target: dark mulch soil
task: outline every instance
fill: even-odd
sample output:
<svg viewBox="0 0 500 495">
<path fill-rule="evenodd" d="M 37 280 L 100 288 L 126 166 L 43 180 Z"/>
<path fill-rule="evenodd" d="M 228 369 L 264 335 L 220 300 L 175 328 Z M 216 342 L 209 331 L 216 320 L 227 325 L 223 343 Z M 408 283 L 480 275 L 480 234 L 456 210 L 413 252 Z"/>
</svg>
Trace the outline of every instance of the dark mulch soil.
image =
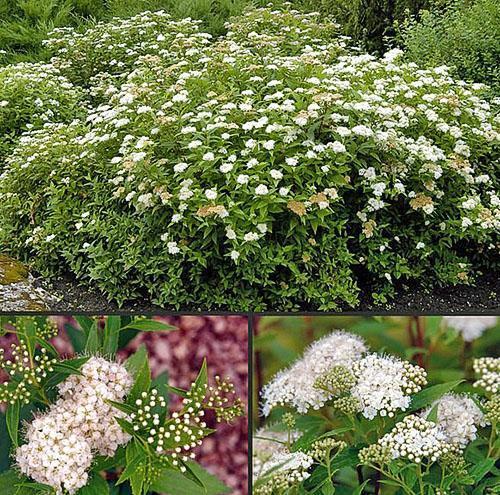
<svg viewBox="0 0 500 495">
<path fill-rule="evenodd" d="M 384 305 L 374 306 L 369 299 L 370 291 L 368 287 L 363 287 L 360 304 L 357 308 L 344 307 L 338 312 L 408 313 L 430 313 L 435 314 L 458 313 L 500 313 L 500 273 L 491 272 L 478 277 L 474 286 L 468 285 L 463 285 L 441 288 L 429 288 L 416 285 L 401 285 L 397 290 L 397 295 L 394 300 Z M 58 302 L 51 305 L 50 311 L 63 312 L 89 312 L 100 314 L 115 312 L 153 313 L 180 312 L 169 308 L 163 309 L 152 304 L 147 298 L 126 303 L 120 308 L 116 303 L 108 302 L 106 297 L 97 290 L 93 290 L 86 286 L 78 284 L 71 276 L 63 276 L 48 283 L 44 281 L 42 286 L 56 296 Z M 194 307 L 181 308 L 183 313 L 190 312 L 199 313 L 201 309 Z M 303 308 L 303 312 L 314 311 L 314 308 Z"/>
</svg>

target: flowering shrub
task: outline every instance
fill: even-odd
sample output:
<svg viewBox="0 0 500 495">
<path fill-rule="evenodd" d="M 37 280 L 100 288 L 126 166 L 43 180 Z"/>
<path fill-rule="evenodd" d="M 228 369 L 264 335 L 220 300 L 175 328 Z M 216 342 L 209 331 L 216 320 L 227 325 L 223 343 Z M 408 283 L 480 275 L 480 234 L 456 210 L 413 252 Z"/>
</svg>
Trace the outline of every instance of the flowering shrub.
<svg viewBox="0 0 500 495">
<path fill-rule="evenodd" d="M 494 493 L 500 481 L 496 467 L 500 458 L 499 439 L 498 392 L 500 388 L 500 358 L 480 357 L 472 360 L 473 374 L 468 385 L 461 379 L 446 382 L 436 379 L 441 371 L 429 365 L 427 370 L 398 357 L 372 352 L 360 336 L 353 333 L 335 331 L 313 342 L 289 368 L 276 374 L 261 390 L 260 411 L 267 419 L 254 434 L 253 453 L 254 495 L 276 495 L 310 493 L 341 494 L 382 493 L 441 495 L 446 494 Z M 438 334 L 442 337 L 450 331 L 444 324 L 433 327 L 431 338 Z M 357 328 L 366 330 L 366 335 L 374 335 L 375 325 L 361 324 Z M 425 352 L 435 352 L 435 344 L 426 343 Z M 391 344 L 394 336 L 383 334 L 382 341 Z M 288 316 L 286 325 L 297 330 L 297 323 L 291 323 Z M 312 319 L 312 329 L 323 317 Z M 412 347 L 406 355 L 412 355 L 418 350 Z M 275 370 L 275 364 L 269 361 L 268 366 Z M 280 343 L 274 342 L 274 349 L 280 348 Z M 271 341 L 269 335 L 260 342 Z M 275 333 L 277 328 L 275 320 L 272 325 Z"/>
<path fill-rule="evenodd" d="M 0 68 L 0 165 L 8 151 L 19 136 L 23 131 L 41 129 L 46 123 L 61 122 L 69 122 L 75 118 L 82 117 L 84 113 L 81 108 L 85 93 L 80 88 L 73 85 L 52 65 L 44 64 L 24 63 Z"/>
<path fill-rule="evenodd" d="M 379 59 L 348 47 L 346 38 L 336 34 L 338 26 L 316 14 L 302 14 L 286 7 L 251 9 L 233 21 L 226 36 L 211 42 L 191 20 L 176 22 L 163 13 L 146 13 L 125 21 L 101 24 L 81 35 L 68 30 L 57 31 L 47 43 L 56 53 L 52 63 L 70 80 L 88 87 L 93 106 L 84 118 L 67 125 L 54 124 L 24 135 L 0 179 L 1 242 L 7 249 L 32 259 L 41 272 L 52 273 L 68 269 L 120 302 L 147 294 L 154 302 L 163 306 L 224 307 L 230 309 L 292 309 L 305 306 L 326 309 L 357 305 L 360 279 L 370 280 L 377 302 L 393 294 L 395 279 L 424 279 L 444 284 L 472 281 L 480 266 L 493 266 L 500 215 L 497 178 L 492 172 L 498 156 L 498 122 L 491 104 L 481 98 L 483 87 L 454 80 L 444 67 L 425 70 L 401 61 L 397 50 Z"/>
<path fill-rule="evenodd" d="M 2 331 L 14 332 L 19 340 L 8 350 L 0 349 L 0 368 L 7 372 L 9 379 L 0 385 L 0 402 L 7 404 L 5 421 L 15 462 L 10 470 L 0 474 L 0 486 L 3 493 L 28 493 L 66 495 L 95 493 L 106 494 L 113 487 L 128 486 L 132 495 L 144 495 L 154 492 L 209 494 L 227 493 L 229 489 L 195 462 L 193 449 L 202 444 L 203 439 L 215 431 L 208 428 L 204 420 L 205 411 L 213 411 L 217 422 L 229 422 L 243 413 L 241 401 L 235 398 L 233 384 L 217 376 L 209 383 L 206 361 L 188 391 L 168 386 L 163 379 L 152 381 L 145 347 L 141 347 L 123 363 L 117 362 L 115 356 L 121 336 L 132 331 L 162 331 L 174 328 L 158 321 L 130 319 L 122 322 L 120 317 L 109 316 L 102 329 L 97 320 L 80 318 L 86 355 L 62 360 L 49 341 L 57 332 L 57 326 L 43 319 L 21 318 L 7 323 Z M 172 412 L 167 406 L 170 392 L 182 397 L 182 405 Z M 108 473 L 106 477 L 100 476 L 103 471 Z"/>
</svg>

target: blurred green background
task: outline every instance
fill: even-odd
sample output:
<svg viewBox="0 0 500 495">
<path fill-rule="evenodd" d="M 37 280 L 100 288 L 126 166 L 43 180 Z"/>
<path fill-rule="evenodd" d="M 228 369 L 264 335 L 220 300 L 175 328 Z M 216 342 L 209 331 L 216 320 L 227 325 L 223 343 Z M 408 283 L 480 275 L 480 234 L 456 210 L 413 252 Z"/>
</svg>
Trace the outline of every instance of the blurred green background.
<svg viewBox="0 0 500 495">
<path fill-rule="evenodd" d="M 427 370 L 429 385 L 461 379 L 467 380 L 456 391 L 473 390 L 471 383 L 473 376 L 471 366 L 474 357 L 489 356 L 496 357 L 500 355 L 500 318 L 497 318 L 496 326 L 487 329 L 480 338 L 468 343 L 454 330 L 447 327 L 441 316 L 425 316 L 421 317 L 405 316 L 337 316 L 270 316 L 256 317 L 254 321 L 253 360 L 253 425 L 254 429 L 262 424 L 263 419 L 259 412 L 259 389 L 271 380 L 275 373 L 287 366 L 300 357 L 307 345 L 332 331 L 341 329 L 360 335 L 366 340 L 372 351 L 384 352 L 398 356 L 424 366 Z M 415 345 L 417 323 L 420 330 L 423 344 Z"/>
</svg>

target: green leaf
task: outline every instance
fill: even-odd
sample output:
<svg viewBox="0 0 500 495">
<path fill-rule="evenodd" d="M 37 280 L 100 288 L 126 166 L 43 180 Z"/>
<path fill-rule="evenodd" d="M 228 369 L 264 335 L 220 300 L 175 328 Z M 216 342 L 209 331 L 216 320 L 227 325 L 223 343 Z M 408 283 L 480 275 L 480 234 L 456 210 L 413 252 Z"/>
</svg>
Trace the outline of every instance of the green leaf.
<svg viewBox="0 0 500 495">
<path fill-rule="evenodd" d="M 132 329 L 144 332 L 150 332 L 167 331 L 176 330 L 178 328 L 160 321 L 154 320 L 136 320 L 131 323 L 122 329 Z"/>
<path fill-rule="evenodd" d="M 335 488 L 333 484 L 327 479 L 326 479 L 324 484 L 321 489 L 321 495 L 334 495 L 335 493 Z"/>
<path fill-rule="evenodd" d="M 168 390 L 173 393 L 182 397 L 186 398 L 188 395 L 187 391 L 180 388 L 167 385 Z"/>
<path fill-rule="evenodd" d="M 75 353 L 82 353 L 85 349 L 85 345 L 87 338 L 87 336 L 85 332 L 77 328 L 70 324 L 65 324 L 65 329 L 68 336 L 72 345 L 73 349 Z"/>
<path fill-rule="evenodd" d="M 36 340 L 36 342 L 41 348 L 45 348 L 53 357 L 59 357 L 59 354 L 57 350 L 47 341 L 37 336 L 35 340 Z"/>
<path fill-rule="evenodd" d="M 197 390 L 205 391 L 205 386 L 207 385 L 208 381 L 207 362 L 204 358 L 202 366 L 195 381 L 194 388 Z"/>
<path fill-rule="evenodd" d="M 74 374 L 81 375 L 81 373 L 78 367 L 74 366 L 73 365 L 63 361 L 60 362 L 53 365 L 54 370 L 55 370 L 64 374 L 69 375 Z"/>
<path fill-rule="evenodd" d="M 495 463 L 495 459 L 487 458 L 475 465 L 470 469 L 469 473 L 473 478 L 475 483 L 477 483 L 483 479 L 490 470 L 494 467 Z"/>
<path fill-rule="evenodd" d="M 6 412 L 6 419 L 7 429 L 11 440 L 14 447 L 18 447 L 19 444 L 18 439 L 19 422 L 20 412 L 20 402 L 16 401 L 13 405 L 9 405 Z"/>
<path fill-rule="evenodd" d="M 126 420 L 122 418 L 115 417 L 115 420 L 125 432 L 132 436 L 136 436 L 137 434 L 133 429 L 133 427 L 131 423 Z"/>
<path fill-rule="evenodd" d="M 80 374 L 79 369 L 91 358 L 87 357 L 81 357 L 79 358 L 69 359 L 56 364 L 58 365 L 58 372 L 51 374 L 47 380 L 44 384 L 44 388 L 50 388 L 55 387 L 59 383 L 66 379 L 68 375 L 73 374 L 76 372 Z"/>
<path fill-rule="evenodd" d="M 409 411 L 414 411 L 426 407 L 430 405 L 445 394 L 449 392 L 455 388 L 465 380 L 457 380 L 455 381 L 449 382 L 432 386 L 428 388 L 422 390 L 413 396 L 410 407 Z"/>
<path fill-rule="evenodd" d="M 189 461 L 187 464 L 191 470 L 203 484 L 202 488 L 194 481 L 185 476 L 179 471 L 171 469 L 165 469 L 157 480 L 152 485 L 151 490 L 162 493 L 166 493 L 170 495 L 220 495 L 230 493 L 231 489 L 225 485 L 214 476 L 210 474 L 195 462 Z"/>
<path fill-rule="evenodd" d="M 113 457 L 97 456 L 94 462 L 93 468 L 96 472 L 110 470 L 125 465 L 126 461 L 125 454 L 125 447 L 119 447 L 116 451 Z"/>
<path fill-rule="evenodd" d="M 426 420 L 432 422 L 437 423 L 438 415 L 438 404 L 436 404 L 436 405 L 432 407 L 428 414 L 426 418 Z"/>
<path fill-rule="evenodd" d="M 86 486 L 82 487 L 77 493 L 77 495 L 105 495 L 109 493 L 109 488 L 108 484 L 98 473 L 94 473 L 91 479 Z"/>
<path fill-rule="evenodd" d="M 137 457 L 140 461 L 139 464 L 130 475 L 129 480 L 133 495 L 141 495 L 145 481 L 147 457 L 148 453 L 146 449 L 136 440 L 129 443 L 126 450 L 127 468 Z"/>
<path fill-rule="evenodd" d="M 121 329 L 121 317 L 109 315 L 106 320 L 104 331 L 104 335 L 103 350 L 106 355 L 114 356 L 118 348 L 119 336 Z"/>
<path fill-rule="evenodd" d="M 362 495 L 363 491 L 363 489 L 367 486 L 370 481 L 369 479 L 365 481 L 364 481 L 362 485 L 358 486 L 353 492 L 352 495 Z"/>
<path fill-rule="evenodd" d="M 0 474 L 0 493 L 3 495 L 15 495 L 17 489 L 15 485 L 22 482 L 23 480 L 19 478 L 18 474 L 11 470 Z"/>
<path fill-rule="evenodd" d="M 127 465 L 119 478 L 116 483 L 121 484 L 126 481 L 130 479 L 137 471 L 139 467 L 144 461 L 142 454 L 138 454 L 132 459 L 127 461 Z"/>
<path fill-rule="evenodd" d="M 95 324 L 95 319 L 85 316 L 74 316 L 74 318 L 77 322 L 87 337 L 94 324 Z"/>
<path fill-rule="evenodd" d="M 144 344 L 141 344 L 134 354 L 133 354 L 125 361 L 124 365 L 128 372 L 135 378 L 139 372 L 143 365 L 144 361 L 148 356 L 146 348 Z"/>
<path fill-rule="evenodd" d="M 89 330 L 87 335 L 87 339 L 85 345 L 85 352 L 89 354 L 95 354 L 99 352 L 100 348 L 99 336 L 98 329 L 98 322 L 94 321 L 92 326 Z"/>
<path fill-rule="evenodd" d="M 31 495 L 33 495 L 33 491 L 36 491 L 36 495 L 41 493 L 46 494 L 48 493 L 53 494 L 55 490 L 51 486 L 39 483 L 34 482 L 30 482 L 21 482 L 16 484 L 17 492 L 16 490 L 16 495 L 23 495 L 24 493 L 28 493 Z"/>
<path fill-rule="evenodd" d="M 127 414 L 131 414 L 135 412 L 135 408 L 129 405 L 123 403 L 117 402 L 110 400 L 106 401 L 117 409 Z"/>
<path fill-rule="evenodd" d="M 147 355 L 146 355 L 136 376 L 134 383 L 130 392 L 127 399 L 128 403 L 134 402 L 140 397 L 143 392 L 148 392 L 150 388 L 151 382 L 151 374 L 149 366 L 149 361 Z"/>
<path fill-rule="evenodd" d="M 340 452 L 332 459 L 331 464 L 331 470 L 335 471 L 345 467 L 354 467 L 359 464 L 359 460 L 358 455 L 359 449 L 349 448 Z"/>
</svg>

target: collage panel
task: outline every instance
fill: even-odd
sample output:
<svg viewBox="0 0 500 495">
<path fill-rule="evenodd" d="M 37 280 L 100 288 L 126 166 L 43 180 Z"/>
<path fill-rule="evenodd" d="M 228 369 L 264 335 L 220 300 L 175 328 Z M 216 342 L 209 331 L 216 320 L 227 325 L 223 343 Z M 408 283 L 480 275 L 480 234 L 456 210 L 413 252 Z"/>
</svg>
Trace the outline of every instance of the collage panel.
<svg viewBox="0 0 500 495">
<path fill-rule="evenodd" d="M 373 25 L 384 26 L 407 10 L 387 1 L 387 16 L 375 0 L 354 0 L 360 7 L 350 9 L 348 0 L 310 1 L 223 0 L 200 1 L 146 0 L 65 0 L 40 0 L 48 9 L 22 7 L 37 0 L 2 1 L 0 16 L 13 16 L 24 28 L 7 23 L 0 36 L 0 293 L 5 311 L 33 310 L 106 313 L 120 310 L 140 312 L 171 311 L 457 311 L 498 308 L 498 230 L 500 222 L 497 97 L 485 85 L 462 80 L 463 75 L 441 63 L 417 66 L 402 51 L 372 32 Z M 343 28 L 330 14 L 353 10 L 364 23 L 365 2 L 373 21 L 350 32 L 348 19 Z M 16 44 L 17 34 L 4 38 L 6 28 L 30 33 L 22 19 L 38 33 L 31 42 Z M 497 0 L 474 0 L 489 4 L 488 18 L 499 19 Z M 364 32 L 371 32 L 378 42 L 357 46 Z M 411 10 L 427 1 L 399 0 Z M 370 53 L 367 46 L 384 47 L 386 51 Z M 131 4 L 128 15 L 116 5 Z M 330 4 L 339 1 L 347 8 L 334 9 Z M 478 40 L 487 24 L 480 23 Z"/>
<path fill-rule="evenodd" d="M 500 495 L 500 71 L 500 0 L 0 0 L 0 495 Z"/>
<path fill-rule="evenodd" d="M 192 315 L 151 317 L 109 315 L 102 317 L 78 316 L 1 316 L 0 322 L 0 494 L 5 495 L 154 495 L 191 495 L 248 494 L 248 420 L 247 416 L 248 366 L 248 317 L 233 315 L 205 316 Z"/>
<path fill-rule="evenodd" d="M 253 495 L 300 495 L 304 494 L 341 495 L 421 495 L 496 494 L 500 485 L 500 399 L 500 319 L 494 316 L 351 316 L 334 315 L 293 316 L 261 316 L 255 317 L 253 328 L 253 360 L 252 449 Z"/>
</svg>

